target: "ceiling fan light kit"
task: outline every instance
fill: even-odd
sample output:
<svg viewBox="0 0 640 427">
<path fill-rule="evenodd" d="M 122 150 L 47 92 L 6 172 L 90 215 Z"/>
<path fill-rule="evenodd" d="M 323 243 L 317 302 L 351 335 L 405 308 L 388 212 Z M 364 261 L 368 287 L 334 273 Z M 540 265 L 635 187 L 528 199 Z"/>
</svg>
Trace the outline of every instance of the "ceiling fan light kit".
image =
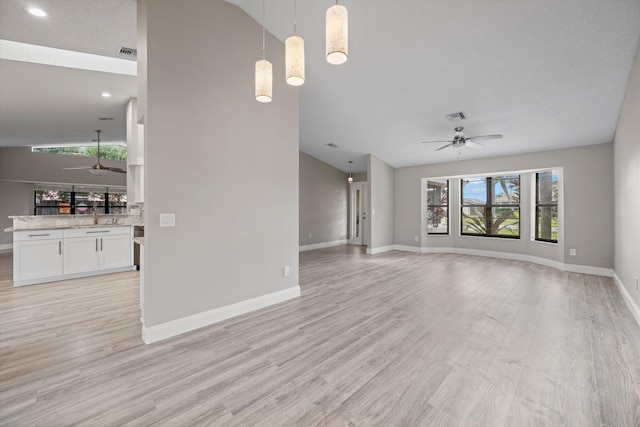
<svg viewBox="0 0 640 427">
<path fill-rule="evenodd" d="M 88 169 L 89 173 L 96 176 L 102 176 L 108 173 L 108 170 L 104 169 L 101 167 L 95 167 L 97 168 Z M 98 164 L 97 164 L 96 166 L 102 166 Z"/>
</svg>

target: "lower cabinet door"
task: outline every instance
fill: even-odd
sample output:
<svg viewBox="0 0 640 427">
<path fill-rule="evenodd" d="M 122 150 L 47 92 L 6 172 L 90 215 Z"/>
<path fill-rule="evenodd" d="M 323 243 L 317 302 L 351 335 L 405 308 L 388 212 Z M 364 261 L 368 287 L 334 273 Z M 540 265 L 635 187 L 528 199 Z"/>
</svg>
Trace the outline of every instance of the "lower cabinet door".
<svg viewBox="0 0 640 427">
<path fill-rule="evenodd" d="M 132 266 L 132 238 L 130 234 L 124 235 L 115 235 L 100 237 L 100 269 L 108 269 Z"/>
<path fill-rule="evenodd" d="M 14 282 L 50 277 L 62 276 L 63 272 L 62 240 L 54 239 L 55 240 L 24 241 L 15 243 L 14 266 Z"/>
<path fill-rule="evenodd" d="M 87 237 L 85 238 L 68 238 L 64 240 L 64 274 L 71 274 L 95 271 L 99 270 L 99 254 L 100 246 L 99 248 L 100 237 Z"/>
</svg>

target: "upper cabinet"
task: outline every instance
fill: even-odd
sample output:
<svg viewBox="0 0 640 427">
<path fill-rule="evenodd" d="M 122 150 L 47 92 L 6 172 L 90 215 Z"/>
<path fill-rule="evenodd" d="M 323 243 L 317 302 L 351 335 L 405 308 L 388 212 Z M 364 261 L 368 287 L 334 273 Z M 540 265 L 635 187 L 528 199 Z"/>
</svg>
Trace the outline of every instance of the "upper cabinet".
<svg viewBox="0 0 640 427">
<path fill-rule="evenodd" d="M 144 203 L 144 125 L 138 123 L 138 100 L 135 98 L 131 98 L 128 103 L 127 108 L 126 123 L 127 151 L 127 191 L 129 202 L 133 204 Z"/>
</svg>

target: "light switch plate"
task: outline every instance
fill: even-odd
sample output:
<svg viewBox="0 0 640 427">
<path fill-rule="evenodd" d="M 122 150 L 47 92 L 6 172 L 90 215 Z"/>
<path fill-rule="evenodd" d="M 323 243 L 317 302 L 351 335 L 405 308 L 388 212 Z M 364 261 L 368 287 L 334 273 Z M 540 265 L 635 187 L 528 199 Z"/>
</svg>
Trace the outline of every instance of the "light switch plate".
<svg viewBox="0 0 640 427">
<path fill-rule="evenodd" d="M 160 227 L 174 227 L 175 225 L 175 214 L 173 213 L 161 213 L 160 216 Z"/>
</svg>

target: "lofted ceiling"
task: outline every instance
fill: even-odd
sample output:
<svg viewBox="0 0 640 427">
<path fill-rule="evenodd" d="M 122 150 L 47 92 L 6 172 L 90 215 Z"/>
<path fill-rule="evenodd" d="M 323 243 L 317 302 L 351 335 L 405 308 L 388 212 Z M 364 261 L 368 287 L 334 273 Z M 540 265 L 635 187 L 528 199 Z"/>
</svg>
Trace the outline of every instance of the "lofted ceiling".
<svg viewBox="0 0 640 427">
<path fill-rule="evenodd" d="M 324 57 L 324 18 L 326 9 L 335 2 L 327 0 L 297 0 L 297 31 L 306 41 L 306 81 L 300 90 L 300 149 L 344 171 L 364 171 L 366 154 L 371 152 L 394 167 L 527 152 L 611 142 L 640 36 L 640 0 L 505 1 L 501 0 L 342 0 L 349 11 L 349 60 L 341 66 L 328 65 Z M 106 141 L 124 141 L 125 101 L 136 94 L 135 76 L 0 59 L 0 146 L 81 142 L 91 138 L 93 129 L 103 128 Z M 117 57 L 118 46 L 135 47 L 135 0 L 0 0 L 0 39 L 113 57 Z M 266 0 L 266 28 L 282 41 L 293 32 L 293 0 Z M 448 149 L 436 152 L 437 144 L 420 144 L 425 140 L 449 140 L 458 124 L 465 127 L 466 136 L 501 133 L 504 139 L 485 142 L 483 149 Z M 263 2 L 256 0 L 228 0 L 261 23 Z M 24 6 L 35 4 L 50 13 L 43 21 L 24 13 Z M 468 119 L 455 123 L 446 120 L 445 114 L 463 111 Z M 114 95 L 107 100 L 98 95 L 105 89 Z M 274 69 L 274 78 L 284 78 L 284 70 Z M 114 121 L 100 122 L 97 117 L 114 117 Z M 267 59 L 271 50 L 284 46 L 267 46 Z"/>
</svg>

